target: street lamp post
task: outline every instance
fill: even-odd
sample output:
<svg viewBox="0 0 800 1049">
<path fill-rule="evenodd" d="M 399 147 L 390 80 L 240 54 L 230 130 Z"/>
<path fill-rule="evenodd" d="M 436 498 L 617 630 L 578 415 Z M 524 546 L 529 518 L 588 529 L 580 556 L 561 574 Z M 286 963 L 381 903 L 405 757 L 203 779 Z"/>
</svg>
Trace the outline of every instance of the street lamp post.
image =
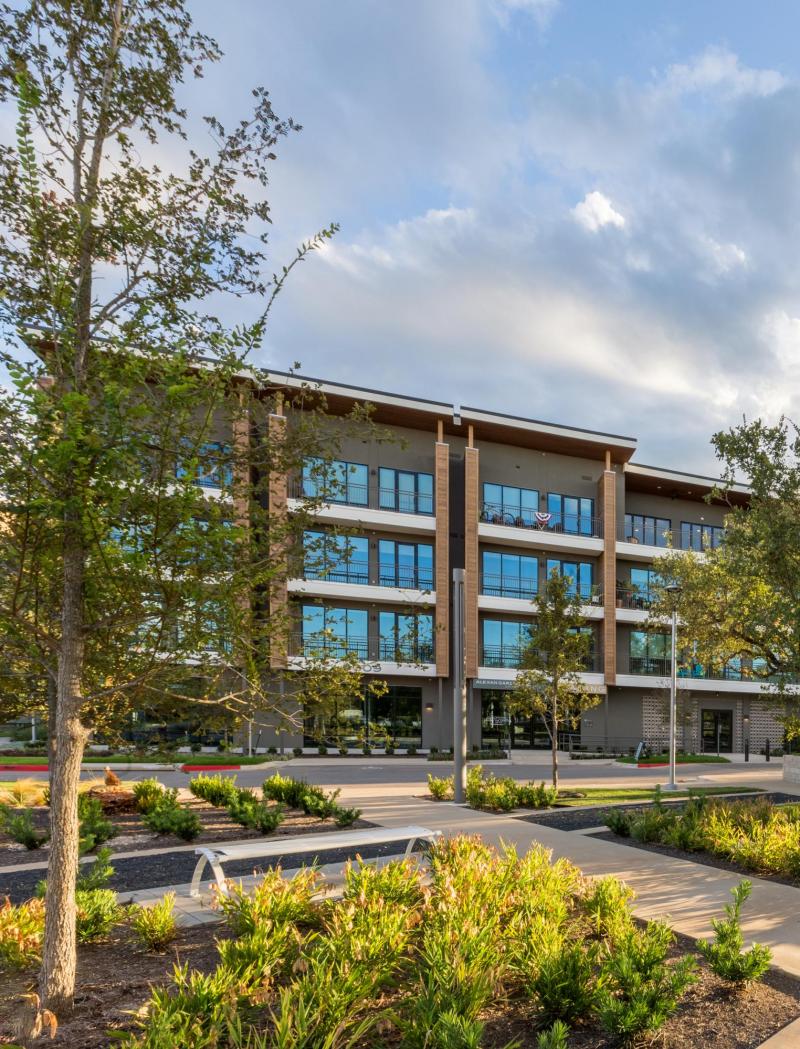
<svg viewBox="0 0 800 1049">
<path fill-rule="evenodd" d="M 671 634 L 670 694 L 669 735 L 669 782 L 663 787 L 665 791 L 673 792 L 678 790 L 676 779 L 676 733 L 677 711 L 677 602 L 682 589 L 676 582 L 665 586 L 665 591 L 671 595 L 672 599 Z"/>
</svg>

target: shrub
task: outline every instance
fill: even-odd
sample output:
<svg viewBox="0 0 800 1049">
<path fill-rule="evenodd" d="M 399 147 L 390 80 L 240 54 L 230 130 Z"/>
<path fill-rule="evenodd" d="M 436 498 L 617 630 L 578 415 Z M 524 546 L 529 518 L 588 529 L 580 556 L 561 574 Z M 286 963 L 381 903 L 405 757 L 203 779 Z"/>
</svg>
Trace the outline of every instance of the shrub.
<svg viewBox="0 0 800 1049">
<path fill-rule="evenodd" d="M 16 810 L 5 804 L 0 804 L 0 827 L 14 841 L 31 851 L 40 848 L 47 840 L 49 835 L 46 831 L 42 832 L 37 831 L 34 821 L 34 817 L 32 809 L 27 808 Z"/>
<path fill-rule="evenodd" d="M 660 807 L 655 805 L 632 817 L 630 828 L 630 835 L 633 839 L 642 843 L 658 842 L 662 840 L 665 834 L 674 822 L 678 814 L 666 811 Z"/>
<path fill-rule="evenodd" d="M 444 800 L 452 800 L 454 791 L 454 777 L 436 777 L 429 773 L 427 777 L 428 782 L 429 794 L 436 800 L 442 801 Z"/>
<path fill-rule="evenodd" d="M 412 756 L 417 755 L 418 749 L 415 745 L 411 744 L 406 747 L 406 753 L 408 756 Z"/>
<path fill-rule="evenodd" d="M 237 792 L 236 777 L 227 777 L 218 773 L 213 775 L 200 774 L 190 781 L 189 788 L 193 795 L 217 807 L 228 807 L 235 797 Z"/>
<path fill-rule="evenodd" d="M 160 801 L 165 792 L 163 787 L 159 781 L 154 778 L 151 778 L 135 782 L 132 788 L 138 811 L 141 813 L 147 813 L 153 809 Z"/>
<path fill-rule="evenodd" d="M 393 741 L 387 739 L 384 746 L 384 751 L 386 755 L 393 755 L 395 752 L 395 745 Z"/>
<path fill-rule="evenodd" d="M 303 868 L 290 880 L 283 879 L 281 868 L 268 870 L 260 882 L 253 887 L 250 893 L 246 892 L 236 882 L 230 886 L 228 895 L 219 895 L 217 901 L 218 906 L 236 936 L 248 935 L 270 923 L 276 927 L 289 923 L 300 924 L 315 924 L 317 913 L 313 901 L 320 879 L 318 872 L 312 868 Z"/>
<path fill-rule="evenodd" d="M 337 748 L 338 752 L 340 756 L 347 756 L 349 752 L 349 747 L 344 743 L 340 743 Z"/>
<path fill-rule="evenodd" d="M 607 876 L 593 883 L 591 890 L 584 898 L 584 907 L 592 923 L 596 935 L 608 938 L 613 944 L 629 932 L 633 924 L 628 904 L 634 895 L 633 890 L 613 876 Z"/>
<path fill-rule="evenodd" d="M 45 914 L 43 900 L 36 898 L 14 906 L 7 897 L 0 905 L 0 970 L 10 971 L 24 968 L 38 962 L 41 954 Z"/>
<path fill-rule="evenodd" d="M 560 1020 L 556 1020 L 554 1024 L 547 1030 L 540 1033 L 537 1039 L 537 1049 L 567 1049 L 567 1041 L 569 1030 L 566 1024 Z"/>
<path fill-rule="evenodd" d="M 292 749 L 293 756 L 297 758 L 302 756 L 303 752 L 302 747 L 297 747 L 297 746 Z"/>
<path fill-rule="evenodd" d="M 103 815 L 102 805 L 99 799 L 85 794 L 78 794 L 78 813 L 80 821 L 80 853 L 88 852 L 116 835 L 116 830 L 112 822 Z"/>
<path fill-rule="evenodd" d="M 651 922 L 643 929 L 632 927 L 609 955 L 601 973 L 602 986 L 599 992 L 598 1011 L 603 1026 L 611 1033 L 625 1040 L 633 1040 L 645 1034 L 657 1031 L 675 1011 L 681 997 L 690 984 L 696 980 L 696 961 L 688 954 L 671 965 L 665 960 L 675 938 L 668 926 L 659 922 Z"/>
<path fill-rule="evenodd" d="M 328 751 L 328 747 L 324 744 L 319 744 L 317 748 L 318 755 L 327 755 Z"/>
<path fill-rule="evenodd" d="M 114 873 L 114 868 L 110 865 L 111 849 L 103 846 L 98 851 L 92 865 L 84 872 L 79 872 L 76 884 L 76 890 L 89 891 L 106 887 Z"/>
<path fill-rule="evenodd" d="M 79 942 L 89 942 L 106 936 L 121 919 L 121 911 L 117 904 L 116 893 L 109 889 L 94 889 L 89 891 L 81 890 L 76 891 L 77 917 L 77 936 Z"/>
<path fill-rule="evenodd" d="M 540 960 L 538 971 L 530 985 L 537 998 L 544 1017 L 549 1021 L 559 1019 L 570 1024 L 588 1015 L 594 1008 L 598 994 L 596 971 L 598 944 L 566 943 L 562 941 L 556 944 L 553 949 Z"/>
<path fill-rule="evenodd" d="M 267 754 L 272 755 L 277 755 L 278 751 L 277 752 L 277 747 L 273 746 L 269 746 L 267 749 Z"/>
<path fill-rule="evenodd" d="M 541 809 L 553 807 L 557 803 L 558 793 L 556 788 L 546 786 L 543 782 L 538 784 L 531 783 L 525 784 L 517 784 L 516 789 L 516 802 L 519 807 Z"/>
<path fill-rule="evenodd" d="M 234 821 L 248 828 L 257 830 L 264 834 L 272 833 L 284 819 L 283 809 L 280 804 L 271 806 L 258 799 L 253 791 L 245 789 L 237 789 L 234 794 L 228 806 L 228 813 Z"/>
<path fill-rule="evenodd" d="M 360 818 L 362 810 L 355 808 L 344 808 L 337 805 L 333 814 L 336 825 L 340 827 L 346 827 L 350 826 Z"/>
<path fill-rule="evenodd" d="M 200 834 L 202 827 L 197 814 L 190 810 L 180 806 L 177 800 L 177 791 L 164 791 L 164 795 L 160 802 L 143 816 L 143 820 L 150 831 L 159 834 L 173 834 L 187 841 L 193 840 Z"/>
<path fill-rule="evenodd" d="M 633 820 L 633 814 L 629 811 L 619 808 L 613 808 L 604 813 L 603 819 L 607 827 L 614 833 L 625 838 L 631 836 L 631 827 Z"/>
<path fill-rule="evenodd" d="M 162 952 L 177 936 L 177 925 L 174 914 L 175 892 L 169 892 L 159 901 L 150 907 L 134 906 L 131 910 L 130 925 L 141 945 L 148 951 Z"/>
<path fill-rule="evenodd" d="M 756 943 L 745 952 L 740 915 L 741 907 L 751 894 L 752 886 L 749 880 L 744 880 L 732 890 L 733 904 L 725 904 L 726 919 L 712 919 L 715 941 L 698 941 L 697 946 L 714 972 L 723 979 L 735 983 L 747 983 L 758 980 L 767 972 L 772 956 L 770 949 L 764 945 Z"/>
</svg>

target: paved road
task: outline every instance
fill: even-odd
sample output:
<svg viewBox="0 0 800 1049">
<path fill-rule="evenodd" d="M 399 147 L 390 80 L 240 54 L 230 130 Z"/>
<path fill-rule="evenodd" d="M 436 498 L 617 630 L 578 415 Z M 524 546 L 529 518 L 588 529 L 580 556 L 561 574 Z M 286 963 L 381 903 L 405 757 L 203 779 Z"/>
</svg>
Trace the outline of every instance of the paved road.
<svg viewBox="0 0 800 1049">
<path fill-rule="evenodd" d="M 401 759 L 363 759 L 311 758 L 275 763 L 271 768 L 312 783 L 330 787 L 341 787 L 346 794 L 357 796 L 359 789 L 383 785 L 394 787 L 397 794 L 404 787 L 415 793 L 426 785 L 428 772 L 445 777 L 453 771 L 449 762 L 405 762 Z M 652 786 L 666 781 L 667 769 L 642 770 L 625 764 L 572 761 L 565 759 L 560 766 L 561 785 Z M 764 784 L 775 788 L 781 779 L 782 767 L 780 760 L 766 765 L 763 761 L 756 763 L 702 764 L 678 767 L 678 781 L 687 785 Z M 549 780 L 550 770 L 546 763 L 536 761 L 529 764 L 486 763 L 485 767 L 500 775 L 509 775 L 518 780 Z M 155 776 L 167 786 L 186 786 L 190 777 L 185 773 L 170 771 L 154 772 L 133 771 L 117 773 L 123 781 Z M 259 786 L 270 773 L 270 769 L 245 768 L 233 774 L 241 786 Z M 12 781 L 18 778 L 45 778 L 45 773 L 0 772 L 0 781 Z M 96 772 L 84 772 L 84 779 L 103 774 L 99 766 Z"/>
</svg>

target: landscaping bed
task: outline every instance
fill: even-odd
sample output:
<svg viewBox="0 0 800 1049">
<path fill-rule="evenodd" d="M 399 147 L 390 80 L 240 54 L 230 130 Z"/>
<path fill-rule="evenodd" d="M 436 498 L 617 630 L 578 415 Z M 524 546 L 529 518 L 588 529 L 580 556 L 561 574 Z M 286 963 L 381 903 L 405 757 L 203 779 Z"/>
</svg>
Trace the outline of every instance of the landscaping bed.
<svg viewBox="0 0 800 1049">
<path fill-rule="evenodd" d="M 632 1033 L 637 1045 L 651 1044 L 670 1049 L 753 1049 L 800 1015 L 800 981 L 772 969 L 757 981 L 768 959 L 763 953 L 746 983 L 729 966 L 727 979 L 718 974 L 719 959 L 696 958 L 697 944 L 657 922 L 645 923 L 630 918 L 628 889 L 612 878 L 592 883 L 567 861 L 550 862 L 549 854 L 537 846 L 523 857 L 492 849 L 474 838 L 457 838 L 434 846 L 430 889 L 424 891 L 416 865 L 397 861 L 381 871 L 355 866 L 347 875 L 343 900 L 318 904 L 316 876 L 308 871 L 289 882 L 269 874 L 251 898 L 237 893 L 223 906 L 225 922 L 182 930 L 162 954 L 148 952 L 127 927 L 118 925 L 97 942 L 79 946 L 77 1006 L 48 1044 L 75 1049 L 106 1049 L 115 1033 L 124 1049 L 188 1049 L 341 1045 L 410 1049 L 502 1049 L 514 1038 L 520 1049 L 540 1049 L 540 1037 L 564 1020 L 564 1037 L 543 1044 L 561 1049 L 609 1049 L 623 1044 L 622 1027 Z M 36 988 L 33 968 L 3 974 L 0 996 L 0 1043 L 13 1041 L 20 996 Z M 175 962 L 187 964 L 187 976 L 174 976 Z M 281 1037 L 273 1029 L 280 1017 Z"/>
<path fill-rule="evenodd" d="M 648 807 L 609 809 L 602 815 L 609 832 L 597 836 L 622 844 L 739 873 L 749 874 L 791 885 L 800 884 L 800 805 L 796 796 L 775 792 L 750 799 L 712 798 L 694 798 L 677 808 L 661 803 Z"/>
</svg>

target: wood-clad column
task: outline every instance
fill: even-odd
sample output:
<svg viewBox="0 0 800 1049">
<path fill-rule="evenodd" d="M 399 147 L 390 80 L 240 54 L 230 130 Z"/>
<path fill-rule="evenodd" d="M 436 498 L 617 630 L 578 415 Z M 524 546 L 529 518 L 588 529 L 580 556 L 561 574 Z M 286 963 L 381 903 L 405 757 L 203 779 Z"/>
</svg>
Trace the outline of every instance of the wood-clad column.
<svg viewBox="0 0 800 1049">
<path fill-rule="evenodd" d="M 231 441 L 233 454 L 232 471 L 232 488 L 233 522 L 246 538 L 239 548 L 239 555 L 233 569 L 238 573 L 246 573 L 246 577 L 250 578 L 250 546 L 247 535 L 251 522 L 252 475 L 251 466 L 251 439 L 250 390 L 241 386 L 235 394 L 236 403 L 231 424 Z M 248 599 L 243 589 L 236 603 L 241 620 L 236 624 L 234 640 L 240 651 L 252 643 L 251 626 L 252 593 Z M 239 658 L 244 659 L 244 651 Z"/>
<path fill-rule="evenodd" d="M 479 656 L 478 627 L 479 557 L 478 526 L 480 513 L 479 490 L 479 451 L 473 444 L 473 429 L 470 425 L 468 433 L 468 445 L 465 451 L 465 521 L 464 525 L 465 547 L 465 629 L 466 677 L 473 678 L 478 677 Z"/>
<path fill-rule="evenodd" d="M 289 616 L 288 585 L 287 515 L 288 511 L 288 477 L 284 471 L 271 470 L 268 478 L 269 519 L 269 529 L 272 534 L 270 541 L 270 557 L 277 570 L 270 584 L 269 597 L 270 632 L 270 664 L 273 669 L 284 669 L 287 665 L 290 620 Z M 285 437 L 287 422 L 285 415 L 271 413 L 268 419 L 268 437 L 271 447 L 278 447 Z M 273 461 L 281 462 L 283 455 L 272 455 Z"/>
<path fill-rule="evenodd" d="M 450 619 L 450 564 L 449 549 L 450 535 L 449 492 L 449 444 L 444 442 L 443 424 L 439 420 L 435 448 L 435 580 L 436 584 L 435 633 L 435 652 L 436 674 L 441 677 L 449 677 Z"/>
<path fill-rule="evenodd" d="M 616 488 L 617 476 L 612 468 L 610 452 L 607 451 L 604 471 L 598 484 L 598 503 L 602 513 L 604 542 L 604 550 L 601 561 L 601 574 L 603 585 L 604 618 L 602 631 L 603 641 L 604 678 L 606 685 L 614 685 L 616 681 L 616 543 Z"/>
</svg>

